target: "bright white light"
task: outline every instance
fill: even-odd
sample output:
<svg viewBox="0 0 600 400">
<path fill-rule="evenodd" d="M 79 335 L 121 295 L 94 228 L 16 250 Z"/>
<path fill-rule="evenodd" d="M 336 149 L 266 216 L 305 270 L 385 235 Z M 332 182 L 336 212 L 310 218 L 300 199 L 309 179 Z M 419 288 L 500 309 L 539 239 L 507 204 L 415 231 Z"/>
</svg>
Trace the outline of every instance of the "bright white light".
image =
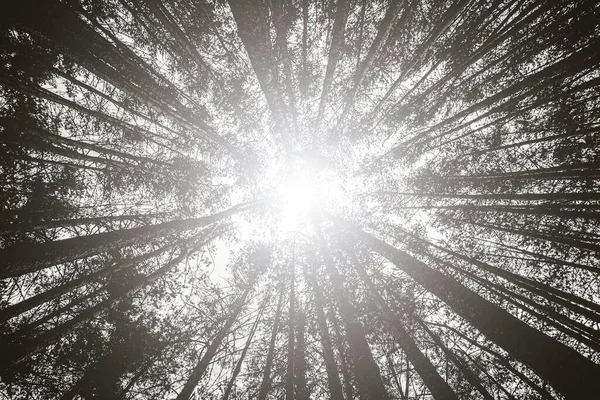
<svg viewBox="0 0 600 400">
<path fill-rule="evenodd" d="M 306 228 L 312 229 L 313 216 L 319 219 L 323 217 L 322 212 L 326 212 L 334 215 L 347 214 L 354 204 L 352 200 L 353 186 L 349 177 L 351 169 L 344 166 L 339 166 L 334 164 L 322 154 L 314 152 L 310 153 L 304 152 L 304 154 L 290 156 L 286 155 L 269 163 L 261 180 L 264 184 L 264 192 L 269 203 L 267 221 L 274 230 L 270 233 L 276 235 L 291 232 L 301 232 L 306 233 Z M 260 229 L 253 236 L 261 235 Z"/>
<path fill-rule="evenodd" d="M 317 215 L 322 211 L 335 212 L 345 203 L 345 193 L 339 180 L 331 179 L 326 179 L 325 174 L 317 174 L 311 175 L 300 172 L 296 172 L 287 179 L 283 180 L 278 186 L 277 190 L 278 194 L 275 201 L 280 213 L 280 220 L 279 227 L 283 232 L 296 231 L 303 231 L 307 224 L 310 224 L 311 217 Z"/>
<path fill-rule="evenodd" d="M 281 194 L 282 207 L 285 218 L 297 218 L 304 217 L 311 211 L 318 201 L 321 194 L 319 189 L 319 185 L 314 181 L 304 176 L 296 176 L 282 183 L 280 188 Z"/>
</svg>

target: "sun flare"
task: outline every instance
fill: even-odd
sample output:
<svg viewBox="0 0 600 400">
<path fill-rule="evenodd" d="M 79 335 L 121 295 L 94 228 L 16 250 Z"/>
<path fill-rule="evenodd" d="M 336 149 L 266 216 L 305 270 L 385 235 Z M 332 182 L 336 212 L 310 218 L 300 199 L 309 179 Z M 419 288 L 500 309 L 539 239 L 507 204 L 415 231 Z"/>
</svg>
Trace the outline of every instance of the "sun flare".
<svg viewBox="0 0 600 400">
<path fill-rule="evenodd" d="M 313 210 L 322 194 L 318 184 L 319 183 L 304 176 L 299 176 L 283 182 L 281 185 L 281 200 L 283 201 L 282 206 L 286 217 L 302 216 Z"/>
<path fill-rule="evenodd" d="M 323 166 L 309 160 L 301 160 L 294 165 L 288 168 L 285 173 L 281 174 L 279 179 L 275 185 L 275 194 L 273 198 L 273 204 L 279 217 L 279 229 L 284 232 L 298 230 L 310 221 L 310 218 L 325 210 L 334 212 L 344 206 L 347 202 L 347 192 L 344 187 L 344 179 L 332 169 Z"/>
</svg>

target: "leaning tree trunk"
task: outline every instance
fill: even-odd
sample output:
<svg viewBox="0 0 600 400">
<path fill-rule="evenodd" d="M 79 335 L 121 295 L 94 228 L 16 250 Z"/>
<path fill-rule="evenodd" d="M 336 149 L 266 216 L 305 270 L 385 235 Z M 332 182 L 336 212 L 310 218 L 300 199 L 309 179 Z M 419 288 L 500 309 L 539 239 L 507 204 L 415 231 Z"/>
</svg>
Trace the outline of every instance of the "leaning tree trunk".
<svg viewBox="0 0 600 400">
<path fill-rule="evenodd" d="M 186 382 L 183 388 L 175 400 L 186 400 L 190 398 L 198 383 L 206 371 L 223 340 L 229 333 L 232 326 L 245 306 L 246 306 L 245 302 L 248 295 L 253 287 L 253 284 L 249 284 L 245 291 L 238 300 L 235 308 L 225 323 L 218 332 L 208 347 L 204 355 L 199 361 L 193 370 L 190 376 Z"/>
<path fill-rule="evenodd" d="M 457 395 L 447 382 L 440 376 L 435 367 L 427 357 L 422 352 L 405 328 L 401 321 L 394 313 L 388 304 L 383 298 L 367 274 L 365 270 L 353 254 L 350 254 L 351 262 L 361 279 L 365 284 L 380 307 L 385 318 L 385 322 L 389 325 L 398 343 L 433 396 L 437 400 L 445 399 L 452 400 L 458 400 Z"/>
<path fill-rule="evenodd" d="M 534 382 L 527 376 L 512 365 L 506 357 L 480 343 L 454 328 L 444 324 L 435 324 L 453 332 L 454 333 L 471 344 L 495 357 L 496 361 L 536 391 L 537 391 L 543 400 L 551 400 L 555 398 L 544 389 Z"/>
<path fill-rule="evenodd" d="M 419 318 L 413 315 L 413 318 L 427 333 L 433 340 L 435 344 L 439 347 L 449 360 L 453 363 L 472 386 L 478 390 L 485 400 L 494 400 L 494 398 L 483 385 L 480 378 L 464 363 L 448 348 L 436 334 L 427 327 L 427 325 Z"/>
<path fill-rule="evenodd" d="M 228 217 L 244 209 L 247 205 L 242 205 L 205 217 L 183 220 L 172 221 L 153 225 L 83 236 L 43 243 L 22 243 L 0 250 L 0 259 L 4 260 L 4 265 L 0 272 L 0 279 L 19 276 L 63 263 L 98 254 L 112 249 L 121 248 L 179 232 L 190 230 L 208 225 Z"/>
<path fill-rule="evenodd" d="M 273 50 L 270 38 L 269 27 L 264 17 L 267 12 L 263 3 L 256 0 L 251 1 L 229 0 L 228 2 L 237 26 L 239 36 L 242 41 L 250 59 L 252 66 L 264 94 L 273 119 L 283 135 L 284 144 L 288 146 L 289 134 L 287 128 L 287 115 L 282 98 L 280 84 L 278 78 L 278 69 L 273 54 Z"/>
<path fill-rule="evenodd" d="M 338 0 L 336 3 L 336 10 L 330 47 L 328 60 L 319 103 L 319 106 L 314 129 L 318 133 L 325 110 L 326 105 L 333 81 L 335 70 L 339 59 L 342 54 L 342 48 L 344 44 L 344 33 L 347 21 L 350 4 L 350 0 Z"/>
<path fill-rule="evenodd" d="M 116 263 L 112 263 L 108 266 L 91 273 L 70 280 L 60 285 L 26 299 L 18 303 L 13 304 L 0 311 L 0 324 L 4 323 L 10 319 L 56 298 L 83 285 L 93 282 L 105 276 L 139 264 L 144 261 L 157 256 L 174 247 L 180 244 L 179 242 L 172 242 L 158 249 L 139 256 L 134 257 L 123 260 Z"/>
<path fill-rule="evenodd" d="M 39 350 L 58 340 L 83 323 L 99 315 L 114 305 L 118 300 L 131 294 L 142 287 L 152 283 L 176 266 L 186 257 L 196 250 L 198 245 L 182 250 L 180 254 L 153 272 L 141 278 L 129 283 L 117 293 L 86 309 L 73 318 L 51 329 L 36 335 L 35 328 L 37 325 L 35 322 L 17 331 L 2 338 L 0 345 L 2 349 L 0 361 L 0 372 L 13 366 L 27 357 Z"/>
<path fill-rule="evenodd" d="M 334 315 L 330 315 L 334 332 L 335 344 L 337 349 L 340 356 L 340 367 L 343 380 L 344 392 L 347 400 L 354 398 L 353 393 L 352 381 L 349 363 L 350 363 L 344 344 L 343 337 L 337 320 Z"/>
<path fill-rule="evenodd" d="M 245 344 L 240 357 L 237 362 L 224 394 L 222 400 L 228 400 L 233 388 L 233 386 L 239 374 L 246 355 L 251 344 L 255 333 L 257 329 L 263 314 L 264 310 L 264 302 L 257 316 L 256 320 L 252 326 Z"/>
</svg>

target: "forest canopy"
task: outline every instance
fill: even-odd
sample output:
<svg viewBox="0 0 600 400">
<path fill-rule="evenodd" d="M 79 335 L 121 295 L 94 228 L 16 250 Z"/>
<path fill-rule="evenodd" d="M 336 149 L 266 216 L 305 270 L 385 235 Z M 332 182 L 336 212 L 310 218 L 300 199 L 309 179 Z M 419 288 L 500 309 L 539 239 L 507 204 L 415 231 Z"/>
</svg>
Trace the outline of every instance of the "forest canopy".
<svg viewBox="0 0 600 400">
<path fill-rule="evenodd" d="M 600 2 L 586 0 L 6 0 L 0 20 L 0 399 L 258 399 L 315 400 L 594 399 L 600 391 Z"/>
</svg>

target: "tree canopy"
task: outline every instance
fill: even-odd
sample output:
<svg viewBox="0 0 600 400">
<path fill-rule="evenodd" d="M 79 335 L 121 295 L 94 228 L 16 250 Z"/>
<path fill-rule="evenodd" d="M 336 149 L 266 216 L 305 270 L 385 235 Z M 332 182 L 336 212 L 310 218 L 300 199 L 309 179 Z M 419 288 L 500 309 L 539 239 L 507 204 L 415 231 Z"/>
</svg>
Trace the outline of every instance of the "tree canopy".
<svg viewBox="0 0 600 400">
<path fill-rule="evenodd" d="M 0 21 L 0 399 L 278 399 L 295 400 L 594 399 L 600 391 L 600 3 L 587 0 L 175 0 L 7 0 Z"/>
</svg>

